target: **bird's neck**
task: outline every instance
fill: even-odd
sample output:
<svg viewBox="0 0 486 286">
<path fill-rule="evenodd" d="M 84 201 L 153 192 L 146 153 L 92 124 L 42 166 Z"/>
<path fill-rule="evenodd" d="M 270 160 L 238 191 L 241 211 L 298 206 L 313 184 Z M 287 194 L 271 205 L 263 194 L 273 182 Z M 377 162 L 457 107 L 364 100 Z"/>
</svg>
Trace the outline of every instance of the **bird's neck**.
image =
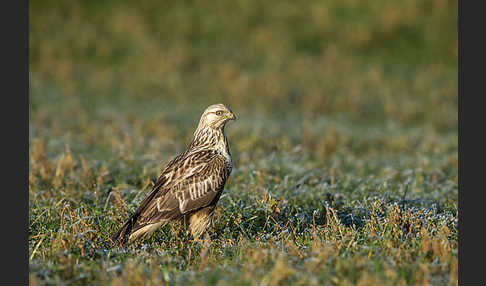
<svg viewBox="0 0 486 286">
<path fill-rule="evenodd" d="M 200 127 L 199 125 L 195 132 L 191 143 L 189 147 L 190 150 L 195 150 L 195 149 L 199 150 L 204 149 L 215 149 L 222 152 L 224 154 L 230 156 L 229 147 L 224 128 L 224 125 L 220 128 L 215 129 L 210 127 Z"/>
</svg>

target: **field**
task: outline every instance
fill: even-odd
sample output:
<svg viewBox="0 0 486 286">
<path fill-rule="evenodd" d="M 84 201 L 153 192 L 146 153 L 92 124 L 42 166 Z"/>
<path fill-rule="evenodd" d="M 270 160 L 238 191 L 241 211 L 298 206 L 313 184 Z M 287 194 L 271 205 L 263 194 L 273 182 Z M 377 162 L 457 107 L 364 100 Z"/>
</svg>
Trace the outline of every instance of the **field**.
<svg viewBox="0 0 486 286">
<path fill-rule="evenodd" d="M 137 1 L 30 1 L 29 18 L 29 278 L 31 285 L 458 285 L 458 190 L 457 1 L 433 0 L 384 1 L 303 1 L 269 1 Z M 235 166 L 221 198 L 210 232 L 211 242 L 195 242 L 179 224 L 171 224 L 156 232 L 152 238 L 123 247 L 110 245 L 109 238 L 136 208 L 165 164 L 187 146 L 204 107 L 221 101 L 240 117 L 226 127 Z"/>
</svg>

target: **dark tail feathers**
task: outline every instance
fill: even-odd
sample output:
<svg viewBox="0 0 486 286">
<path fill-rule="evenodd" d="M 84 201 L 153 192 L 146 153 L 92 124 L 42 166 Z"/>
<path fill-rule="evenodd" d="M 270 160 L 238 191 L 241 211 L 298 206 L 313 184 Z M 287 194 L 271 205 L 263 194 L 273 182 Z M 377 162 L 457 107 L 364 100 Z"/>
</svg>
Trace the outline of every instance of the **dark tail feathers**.
<svg viewBox="0 0 486 286">
<path fill-rule="evenodd" d="M 111 240 L 114 242 L 119 242 L 123 244 L 127 242 L 128 238 L 131 233 L 135 221 L 135 217 L 133 216 L 111 237 Z"/>
</svg>

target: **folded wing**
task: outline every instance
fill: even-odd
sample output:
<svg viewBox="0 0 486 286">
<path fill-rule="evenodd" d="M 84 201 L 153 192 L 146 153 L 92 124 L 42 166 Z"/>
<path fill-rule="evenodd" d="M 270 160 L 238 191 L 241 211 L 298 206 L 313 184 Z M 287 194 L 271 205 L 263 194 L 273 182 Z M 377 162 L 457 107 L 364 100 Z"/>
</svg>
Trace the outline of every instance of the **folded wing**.
<svg viewBox="0 0 486 286">
<path fill-rule="evenodd" d="M 179 218 L 188 213 L 210 205 L 218 200 L 230 171 L 230 167 L 225 157 L 212 150 L 206 150 L 186 155 L 180 158 L 175 158 L 167 167 L 159 177 L 151 193 L 142 202 L 132 218 L 133 224 L 131 233 L 149 225 L 160 223 L 161 221 Z"/>
</svg>

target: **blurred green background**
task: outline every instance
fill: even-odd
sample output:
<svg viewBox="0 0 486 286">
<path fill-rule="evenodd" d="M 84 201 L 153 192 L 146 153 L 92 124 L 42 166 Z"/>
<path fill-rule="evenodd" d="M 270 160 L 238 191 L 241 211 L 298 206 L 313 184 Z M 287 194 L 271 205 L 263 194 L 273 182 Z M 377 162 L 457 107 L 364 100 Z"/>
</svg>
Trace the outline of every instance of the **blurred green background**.
<svg viewBox="0 0 486 286">
<path fill-rule="evenodd" d="M 457 2 L 444 0 L 374 1 L 341 0 L 337 1 L 244 1 L 30 1 L 30 108 L 31 122 L 41 121 L 45 105 L 55 102 L 60 106 L 70 106 L 74 121 L 101 108 L 132 109 L 155 116 L 171 111 L 199 113 L 190 118 L 194 121 L 207 105 L 217 102 L 226 103 L 239 114 L 269 113 L 284 117 L 293 112 L 303 119 L 318 115 L 345 118 L 353 122 L 378 124 L 388 121 L 407 126 L 429 124 L 441 131 L 457 129 Z"/>
</svg>

